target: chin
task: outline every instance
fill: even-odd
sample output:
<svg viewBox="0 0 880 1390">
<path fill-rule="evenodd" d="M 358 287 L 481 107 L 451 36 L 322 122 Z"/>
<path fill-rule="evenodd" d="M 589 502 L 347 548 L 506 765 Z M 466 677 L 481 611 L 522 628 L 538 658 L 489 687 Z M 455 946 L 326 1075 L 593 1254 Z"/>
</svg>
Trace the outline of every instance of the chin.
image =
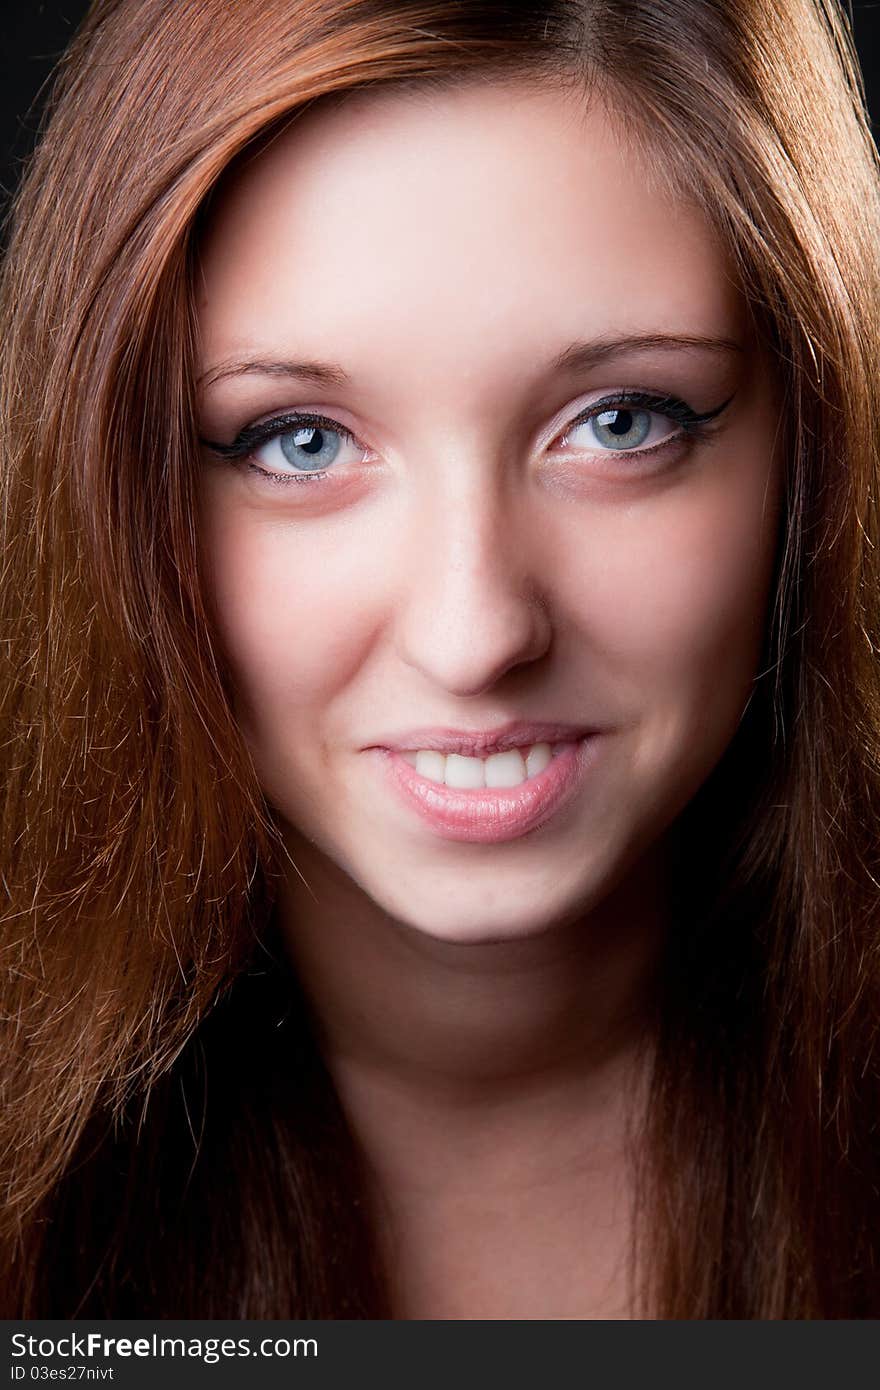
<svg viewBox="0 0 880 1390">
<path fill-rule="evenodd" d="M 558 905 L 555 909 L 545 901 L 524 902 L 522 893 L 493 892 L 491 904 L 477 900 L 478 896 L 463 885 L 463 891 L 457 895 L 446 890 L 435 898 L 417 904 L 410 895 L 404 902 L 371 893 L 376 904 L 404 928 L 440 942 L 467 945 L 497 944 L 536 938 L 566 926 L 580 915 L 582 909 Z"/>
</svg>

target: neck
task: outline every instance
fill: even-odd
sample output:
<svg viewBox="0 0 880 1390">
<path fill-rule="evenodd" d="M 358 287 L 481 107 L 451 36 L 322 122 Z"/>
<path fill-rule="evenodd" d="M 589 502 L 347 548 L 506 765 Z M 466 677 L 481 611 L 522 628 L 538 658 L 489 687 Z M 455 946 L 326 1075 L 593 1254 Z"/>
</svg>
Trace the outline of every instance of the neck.
<svg viewBox="0 0 880 1390">
<path fill-rule="evenodd" d="M 667 859 L 656 850 L 597 906 L 530 938 L 474 944 L 438 940 L 388 915 L 314 845 L 289 837 L 288 850 L 297 869 L 282 887 L 279 923 L 313 1013 L 318 1037 L 346 1115 L 364 1156 L 398 1316 L 493 1316 L 630 1316 L 614 1310 L 636 1307 L 620 1280 L 632 1221 L 632 1164 L 649 1071 L 652 1005 L 669 914 Z"/>
</svg>

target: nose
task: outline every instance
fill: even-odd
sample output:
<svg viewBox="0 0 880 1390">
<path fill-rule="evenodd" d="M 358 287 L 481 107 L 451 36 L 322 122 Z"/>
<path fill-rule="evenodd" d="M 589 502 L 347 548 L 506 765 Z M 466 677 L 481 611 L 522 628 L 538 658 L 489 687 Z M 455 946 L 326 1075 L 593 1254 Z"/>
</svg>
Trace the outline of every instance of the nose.
<svg viewBox="0 0 880 1390">
<path fill-rule="evenodd" d="M 434 686 L 458 697 L 476 696 L 493 688 L 508 671 L 538 659 L 547 651 L 552 639 L 550 609 L 546 593 L 548 560 L 526 503 L 501 496 L 499 488 L 487 482 L 433 493 L 419 503 L 419 514 L 408 517 L 405 532 L 408 538 L 396 619 L 398 653 L 405 663 L 414 668 Z"/>
</svg>

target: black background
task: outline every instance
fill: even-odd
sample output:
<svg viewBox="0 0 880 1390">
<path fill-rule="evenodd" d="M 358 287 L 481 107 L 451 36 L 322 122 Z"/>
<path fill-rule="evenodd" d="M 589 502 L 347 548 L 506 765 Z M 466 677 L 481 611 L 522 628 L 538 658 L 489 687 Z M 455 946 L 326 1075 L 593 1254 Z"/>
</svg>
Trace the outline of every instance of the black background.
<svg viewBox="0 0 880 1390">
<path fill-rule="evenodd" d="M 32 147 L 39 124 L 42 92 L 49 74 L 87 8 L 86 0 L 0 0 L 0 211 L 4 210 L 17 181 L 22 161 Z M 851 0 L 847 7 L 852 15 L 856 42 L 865 76 L 869 108 L 875 140 L 880 144 L 880 0 Z"/>
</svg>

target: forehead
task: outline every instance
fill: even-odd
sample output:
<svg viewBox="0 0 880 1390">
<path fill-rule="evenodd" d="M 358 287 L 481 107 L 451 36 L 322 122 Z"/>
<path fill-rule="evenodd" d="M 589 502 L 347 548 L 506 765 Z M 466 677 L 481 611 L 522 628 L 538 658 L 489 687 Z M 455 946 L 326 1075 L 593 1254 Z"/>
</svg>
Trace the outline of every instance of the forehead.
<svg viewBox="0 0 880 1390">
<path fill-rule="evenodd" d="M 213 361 L 244 351 L 291 347 L 349 363 L 353 371 L 430 369 L 461 384 L 492 361 L 502 372 L 516 371 L 537 353 L 554 353 L 565 340 L 603 334 L 686 328 L 690 333 L 725 334 L 742 325 L 743 306 L 730 265 L 702 210 L 673 194 L 661 164 L 635 147 L 610 108 L 575 91 L 517 80 L 465 84 L 445 91 L 376 90 L 308 110 L 220 188 L 202 246 L 199 309 L 204 359 Z"/>
</svg>

